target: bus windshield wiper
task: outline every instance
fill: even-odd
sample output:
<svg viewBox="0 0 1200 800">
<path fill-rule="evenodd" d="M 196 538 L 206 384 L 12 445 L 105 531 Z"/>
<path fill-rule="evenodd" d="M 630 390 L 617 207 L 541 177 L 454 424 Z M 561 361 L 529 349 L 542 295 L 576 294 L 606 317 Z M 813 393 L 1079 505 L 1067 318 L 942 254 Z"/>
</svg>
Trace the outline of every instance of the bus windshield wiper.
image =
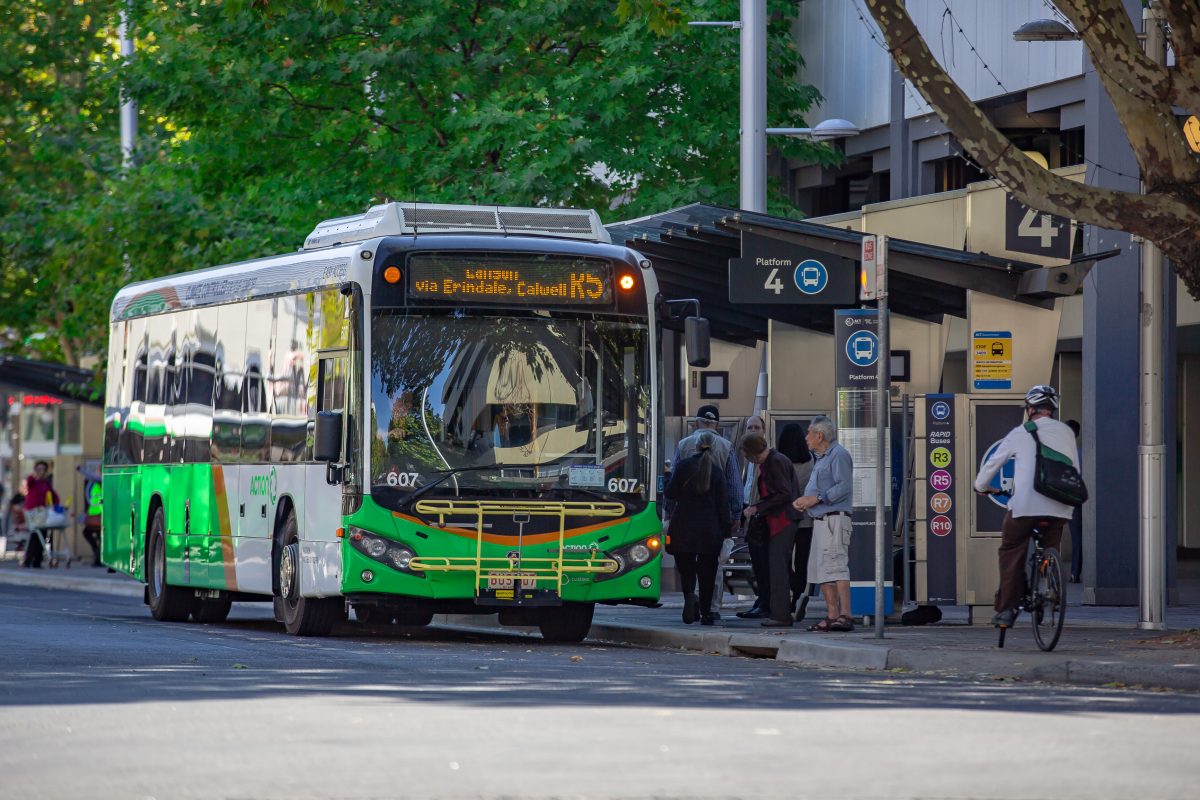
<svg viewBox="0 0 1200 800">
<path fill-rule="evenodd" d="M 588 488 L 556 485 L 547 487 L 547 491 L 562 492 L 572 492 L 581 493 L 587 496 L 593 497 L 604 502 L 616 502 L 621 503 L 628 510 L 628 504 L 621 498 L 608 495 L 602 493 Z"/>
<path fill-rule="evenodd" d="M 477 465 L 441 470 L 443 474 L 435 480 L 413 491 L 401 504 L 405 510 L 409 510 L 419 498 L 437 486 L 454 476 L 461 473 L 504 468 L 505 464 L 492 464 L 490 465 Z"/>
</svg>

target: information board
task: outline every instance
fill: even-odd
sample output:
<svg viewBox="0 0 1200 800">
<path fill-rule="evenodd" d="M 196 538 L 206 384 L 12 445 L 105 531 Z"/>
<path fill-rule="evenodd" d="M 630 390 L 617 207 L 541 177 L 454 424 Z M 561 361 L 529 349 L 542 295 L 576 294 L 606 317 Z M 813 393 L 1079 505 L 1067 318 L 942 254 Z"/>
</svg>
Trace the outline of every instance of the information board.
<svg viewBox="0 0 1200 800">
<path fill-rule="evenodd" d="M 415 300 L 441 300 L 465 303 L 491 303 L 540 305 L 605 305 L 614 302 L 610 263 L 600 259 L 541 255 L 470 253 L 416 253 L 407 260 L 408 296 Z"/>
</svg>

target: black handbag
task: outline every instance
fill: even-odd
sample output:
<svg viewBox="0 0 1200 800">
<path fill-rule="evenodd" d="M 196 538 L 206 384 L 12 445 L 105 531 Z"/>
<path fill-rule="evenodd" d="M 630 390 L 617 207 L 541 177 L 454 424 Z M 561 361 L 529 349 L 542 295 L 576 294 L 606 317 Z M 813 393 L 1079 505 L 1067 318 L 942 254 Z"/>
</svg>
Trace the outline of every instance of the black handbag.
<svg viewBox="0 0 1200 800">
<path fill-rule="evenodd" d="M 748 520 L 746 531 L 746 539 L 747 543 L 761 544 L 767 542 L 770 537 L 769 527 L 764 516 L 760 514 L 755 514 Z"/>
<path fill-rule="evenodd" d="M 1068 455 L 1059 452 L 1041 443 L 1036 425 L 1032 420 L 1023 425 L 1035 440 L 1035 459 L 1034 490 L 1046 497 L 1076 507 L 1083 505 L 1088 500 L 1088 492 L 1082 477 Z"/>
</svg>

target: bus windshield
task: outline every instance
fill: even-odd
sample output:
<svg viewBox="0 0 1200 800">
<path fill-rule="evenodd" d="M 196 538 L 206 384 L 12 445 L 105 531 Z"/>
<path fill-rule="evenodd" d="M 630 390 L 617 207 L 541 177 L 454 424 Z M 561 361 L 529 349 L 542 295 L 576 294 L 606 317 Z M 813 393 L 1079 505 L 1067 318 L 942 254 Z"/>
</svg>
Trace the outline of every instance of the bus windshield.
<svg viewBox="0 0 1200 800">
<path fill-rule="evenodd" d="M 374 317 L 371 338 L 371 492 L 378 503 L 402 511 L 409 494 L 455 470 L 465 469 L 426 491 L 421 497 L 543 498 L 549 500 L 618 500 L 635 509 L 644 505 L 648 496 L 649 343 L 646 324 L 548 317 L 539 311 L 526 316 L 473 315 L 463 311 L 434 317 L 380 312 Z"/>
</svg>

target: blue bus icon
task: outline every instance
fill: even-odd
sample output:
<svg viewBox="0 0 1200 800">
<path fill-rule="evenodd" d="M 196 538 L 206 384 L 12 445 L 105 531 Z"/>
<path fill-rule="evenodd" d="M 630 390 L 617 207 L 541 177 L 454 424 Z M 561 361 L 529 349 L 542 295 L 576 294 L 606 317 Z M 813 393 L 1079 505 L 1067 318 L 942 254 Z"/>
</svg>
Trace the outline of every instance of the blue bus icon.
<svg viewBox="0 0 1200 800">
<path fill-rule="evenodd" d="M 809 295 L 818 294 L 824 290 L 828 284 L 828 271 L 822 263 L 814 259 L 806 259 L 798 264 L 795 269 L 793 277 L 796 287 L 803 293 Z"/>
<path fill-rule="evenodd" d="M 849 360 L 857 366 L 864 367 L 874 364 L 878 357 L 878 340 L 875 334 L 868 331 L 858 331 L 848 338 L 846 344 L 846 354 Z"/>
</svg>

